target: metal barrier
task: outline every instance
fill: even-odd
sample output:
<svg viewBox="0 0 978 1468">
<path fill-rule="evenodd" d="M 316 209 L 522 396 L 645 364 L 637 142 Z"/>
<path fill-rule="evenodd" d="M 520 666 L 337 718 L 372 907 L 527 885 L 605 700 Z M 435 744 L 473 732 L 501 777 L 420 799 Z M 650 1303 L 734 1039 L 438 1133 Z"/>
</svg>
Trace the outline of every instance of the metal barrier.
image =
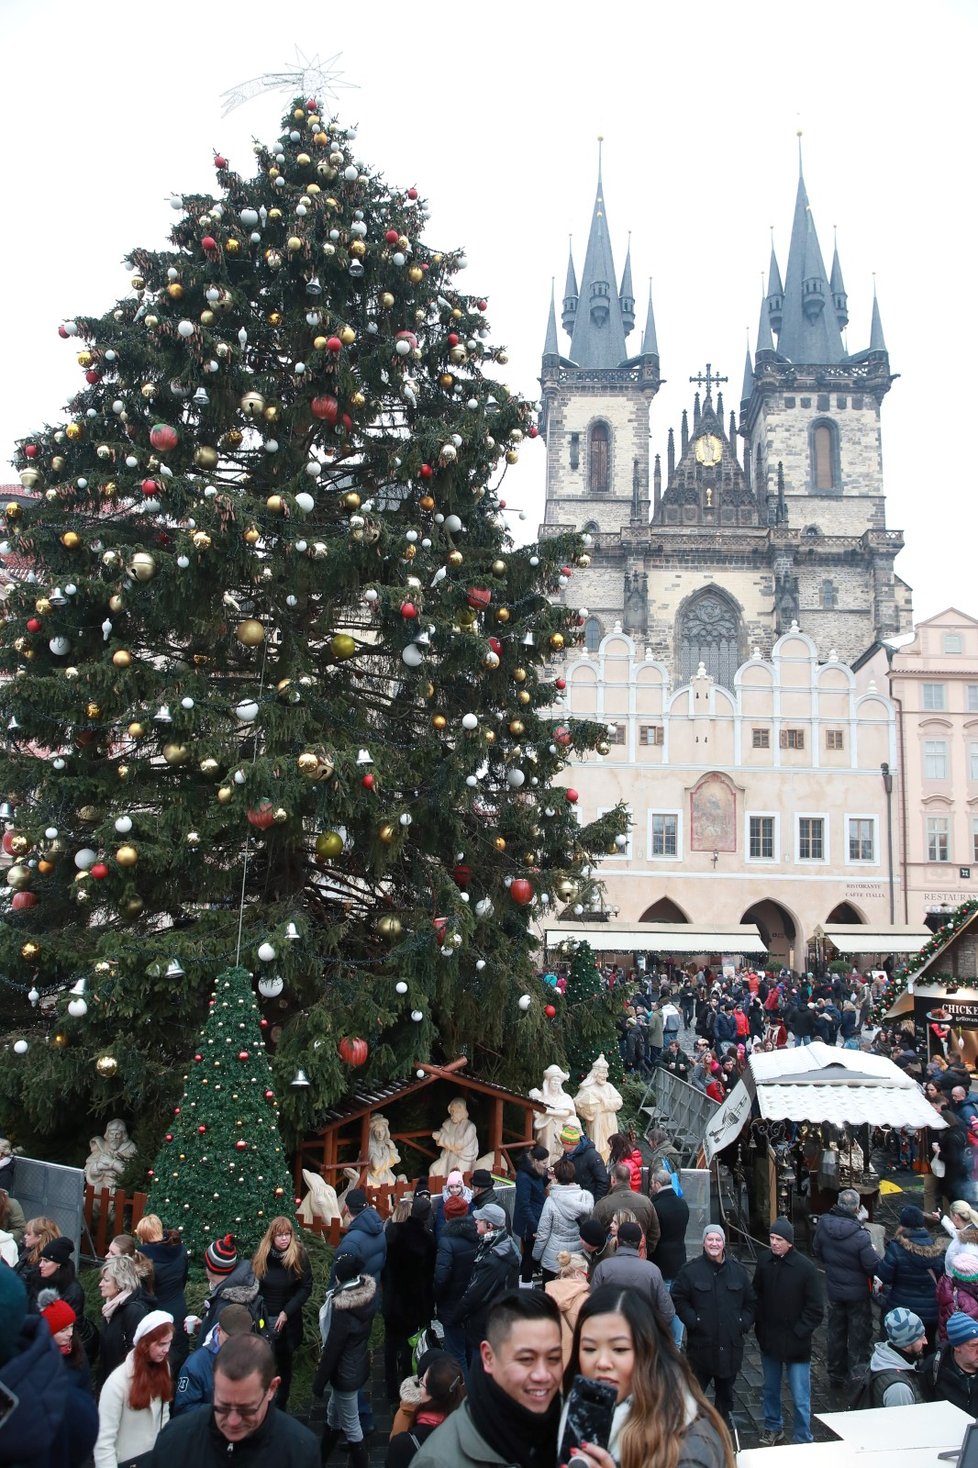
<svg viewBox="0 0 978 1468">
<path fill-rule="evenodd" d="M 707 1126 L 714 1116 L 718 1103 L 689 1083 L 667 1071 L 655 1070 L 640 1109 L 650 1117 L 645 1130 L 646 1140 L 652 1130 L 661 1129 L 667 1132 L 681 1156 L 683 1166 L 695 1166 L 702 1148 Z"/>
</svg>

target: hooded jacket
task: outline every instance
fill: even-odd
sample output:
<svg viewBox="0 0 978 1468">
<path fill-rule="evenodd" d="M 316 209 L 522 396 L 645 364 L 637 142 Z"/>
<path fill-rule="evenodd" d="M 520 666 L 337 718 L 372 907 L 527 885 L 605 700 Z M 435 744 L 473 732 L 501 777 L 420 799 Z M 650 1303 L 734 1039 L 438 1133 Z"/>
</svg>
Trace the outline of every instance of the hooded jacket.
<svg viewBox="0 0 978 1468">
<path fill-rule="evenodd" d="M 188 1258 L 186 1246 L 178 1239 L 174 1241 L 163 1240 L 154 1242 L 139 1243 L 140 1252 L 153 1262 L 154 1270 L 154 1290 L 158 1307 L 173 1316 L 177 1332 L 182 1331 L 184 1319 L 187 1313 L 185 1290 L 188 1273 Z"/>
<path fill-rule="evenodd" d="M 319 1318 L 323 1347 L 312 1391 L 320 1397 L 328 1384 L 338 1391 L 353 1392 L 363 1386 L 370 1376 L 370 1357 L 369 1344 L 372 1322 L 376 1309 L 375 1298 L 378 1288 L 368 1272 L 328 1290 Z"/>
<path fill-rule="evenodd" d="M 273 1403 L 269 1406 L 265 1419 L 255 1431 L 231 1446 L 219 1431 L 209 1404 L 172 1419 L 158 1438 L 149 1462 L 152 1468 L 214 1468 L 216 1464 L 226 1463 L 236 1468 L 320 1468 L 319 1440 L 309 1429 L 278 1409 Z"/>
<path fill-rule="evenodd" d="M 334 1283 L 335 1258 L 352 1255 L 356 1260 L 361 1271 L 370 1274 L 379 1289 L 383 1268 L 386 1260 L 387 1246 L 383 1222 L 379 1214 L 373 1207 L 368 1205 L 355 1216 L 339 1244 L 334 1257 L 334 1267 L 330 1275 L 330 1286 Z"/>
<path fill-rule="evenodd" d="M 452 1323 L 457 1309 L 468 1287 L 479 1246 L 479 1237 L 475 1221 L 469 1215 L 447 1222 L 438 1241 L 433 1281 L 434 1293 L 439 1317 L 443 1322 Z"/>
<path fill-rule="evenodd" d="M 978 1321 L 978 1280 L 967 1281 L 945 1274 L 939 1278 L 937 1288 L 938 1320 L 938 1342 L 943 1343 L 947 1340 L 946 1325 L 951 1314 L 959 1311 Z"/>
<path fill-rule="evenodd" d="M 601 1157 L 591 1140 L 584 1135 L 573 1150 L 564 1154 L 574 1165 L 576 1183 L 591 1194 L 595 1201 L 603 1197 L 608 1190 L 609 1184 L 608 1175 Z"/>
<path fill-rule="evenodd" d="M 595 1269 L 592 1278 L 592 1289 L 596 1290 L 604 1285 L 611 1285 L 621 1289 L 634 1290 L 651 1302 L 662 1324 L 670 1325 L 676 1313 L 672 1298 L 664 1283 L 661 1272 L 655 1265 L 640 1257 L 638 1249 L 619 1242 L 615 1253 L 607 1255 Z"/>
<path fill-rule="evenodd" d="M 910 1229 L 901 1227 L 887 1246 L 883 1259 L 876 1272 L 888 1289 L 885 1297 L 884 1312 L 901 1306 L 918 1315 L 924 1324 L 931 1325 L 938 1321 L 937 1283 L 943 1275 L 945 1244 L 932 1240 L 925 1227 Z"/>
<path fill-rule="evenodd" d="M 572 1275 L 565 1278 L 558 1278 L 548 1282 L 543 1289 L 557 1304 L 561 1318 L 561 1340 L 564 1369 L 568 1365 L 571 1358 L 574 1331 L 578 1315 L 584 1300 L 588 1298 L 591 1288 L 587 1278 L 579 1275 Z"/>
<path fill-rule="evenodd" d="M 676 1312 L 687 1328 L 687 1356 L 696 1371 L 731 1379 L 737 1374 L 742 1360 L 745 1335 L 754 1322 L 755 1300 L 750 1278 L 741 1264 L 727 1255 L 719 1266 L 703 1254 L 682 1265 L 673 1282 L 672 1297 Z"/>
<path fill-rule="evenodd" d="M 780 1362 L 810 1361 L 812 1353 L 812 1336 L 824 1316 L 823 1290 L 819 1271 L 812 1261 L 792 1247 L 780 1258 L 769 1250 L 761 1254 L 754 1272 L 753 1285 L 756 1297 L 755 1333 L 762 1353 Z"/>
<path fill-rule="evenodd" d="M 649 1248 L 649 1257 L 660 1270 L 665 1280 L 673 1280 L 686 1259 L 685 1237 L 689 1218 L 689 1207 L 685 1199 L 677 1195 L 672 1188 L 662 1188 L 655 1195 L 652 1201 L 659 1225 L 659 1236 L 654 1248 Z"/>
<path fill-rule="evenodd" d="M 0 1367 L 0 1383 L 17 1397 L 18 1404 L 2 1423 L 2 1460 L 22 1468 L 79 1468 L 87 1462 L 98 1433 L 98 1412 L 93 1398 L 84 1387 L 81 1377 L 66 1366 L 45 1321 L 35 1316 L 26 1317 L 19 1339 L 19 1352 Z"/>
<path fill-rule="evenodd" d="M 111 1373 L 102 1390 L 99 1401 L 99 1431 L 94 1452 L 95 1468 L 113 1468 L 151 1450 L 160 1432 L 170 1417 L 170 1404 L 154 1398 L 147 1408 L 137 1411 L 130 1406 L 128 1400 L 133 1378 L 134 1358 L 131 1352 L 124 1362 Z"/>
<path fill-rule="evenodd" d="M 212 1289 L 202 1308 L 202 1322 L 200 1326 L 198 1339 L 203 1342 L 217 1322 L 223 1309 L 230 1303 L 244 1304 L 257 1322 L 263 1315 L 263 1303 L 261 1299 L 259 1284 L 254 1275 L 250 1260 L 241 1259 L 230 1274 L 222 1279 Z"/>
<path fill-rule="evenodd" d="M 516 1171 L 515 1186 L 515 1205 L 513 1219 L 513 1234 L 521 1239 L 536 1233 L 545 1199 L 547 1187 L 547 1176 L 536 1171 L 529 1153 L 525 1153 Z"/>
<path fill-rule="evenodd" d="M 542 1264 L 543 1268 L 553 1274 L 557 1273 L 559 1266 L 557 1257 L 562 1249 L 572 1253 L 577 1249 L 580 1237 L 580 1221 L 594 1211 L 595 1203 L 592 1195 L 576 1182 L 569 1184 L 552 1183 L 542 1210 L 532 1256 Z"/>
<path fill-rule="evenodd" d="M 437 1246 L 423 1219 L 410 1217 L 399 1223 L 389 1223 L 387 1227 L 387 1257 L 383 1274 L 383 1311 L 386 1329 L 395 1336 L 406 1337 L 430 1322 L 433 1311 L 433 1274 Z"/>
<path fill-rule="evenodd" d="M 466 1342 L 476 1347 L 483 1338 L 485 1322 L 490 1306 L 497 1297 L 508 1289 L 516 1287 L 521 1259 L 520 1252 L 511 1235 L 504 1228 L 482 1237 L 468 1286 L 452 1318 L 445 1318 L 445 1324 L 464 1324 Z"/>
<path fill-rule="evenodd" d="M 826 1295 L 829 1301 L 853 1303 L 869 1299 L 870 1281 L 878 1271 L 882 1261 L 872 1245 L 869 1232 L 854 1215 L 835 1205 L 820 1221 L 815 1232 L 812 1252 L 826 1271 Z"/>
<path fill-rule="evenodd" d="M 899 1352 L 887 1341 L 876 1343 L 870 1363 L 870 1400 L 868 1405 L 873 1408 L 911 1405 L 923 1400 L 922 1381 L 916 1370 L 916 1362 L 910 1360 Z"/>
</svg>

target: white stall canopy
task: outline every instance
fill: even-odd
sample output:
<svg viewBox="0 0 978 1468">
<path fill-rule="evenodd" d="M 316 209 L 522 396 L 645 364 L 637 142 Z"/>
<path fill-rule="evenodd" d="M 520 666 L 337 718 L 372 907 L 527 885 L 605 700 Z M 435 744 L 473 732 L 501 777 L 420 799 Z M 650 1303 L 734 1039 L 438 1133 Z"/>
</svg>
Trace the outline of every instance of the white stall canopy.
<svg viewBox="0 0 978 1468">
<path fill-rule="evenodd" d="M 588 943 L 593 950 L 607 952 L 648 951 L 666 954 L 749 954 L 766 952 L 766 946 L 755 924 L 698 925 L 645 923 L 598 922 L 594 923 L 563 923 L 547 927 L 545 931 L 546 946 L 553 947 L 568 940 Z"/>
<path fill-rule="evenodd" d="M 823 928 L 824 936 L 841 954 L 890 954 L 917 953 L 934 934 L 924 925 L 887 925 L 865 926 L 857 924 L 827 925 Z"/>
</svg>

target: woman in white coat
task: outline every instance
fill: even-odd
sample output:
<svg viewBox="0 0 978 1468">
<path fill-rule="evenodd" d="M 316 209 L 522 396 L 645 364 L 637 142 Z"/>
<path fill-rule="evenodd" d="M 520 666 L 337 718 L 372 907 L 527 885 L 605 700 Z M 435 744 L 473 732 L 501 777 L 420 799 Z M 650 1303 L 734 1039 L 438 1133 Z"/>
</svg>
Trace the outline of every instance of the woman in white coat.
<svg viewBox="0 0 978 1468">
<path fill-rule="evenodd" d="M 574 1163 L 566 1157 L 560 1157 L 553 1167 L 554 1181 L 551 1185 L 542 1209 L 533 1250 L 533 1258 L 542 1265 L 544 1283 L 555 1280 L 559 1267 L 558 1256 L 562 1250 L 572 1254 L 580 1251 L 580 1222 L 594 1210 L 594 1196 L 575 1182 Z"/>
<path fill-rule="evenodd" d="M 167 1357 L 174 1334 L 174 1319 L 164 1311 L 148 1312 L 136 1327 L 133 1347 L 122 1364 L 112 1371 L 104 1384 L 99 1401 L 99 1431 L 94 1451 L 95 1468 L 124 1468 L 152 1450 L 159 1434 L 169 1419 L 169 1404 L 174 1393 Z"/>
</svg>

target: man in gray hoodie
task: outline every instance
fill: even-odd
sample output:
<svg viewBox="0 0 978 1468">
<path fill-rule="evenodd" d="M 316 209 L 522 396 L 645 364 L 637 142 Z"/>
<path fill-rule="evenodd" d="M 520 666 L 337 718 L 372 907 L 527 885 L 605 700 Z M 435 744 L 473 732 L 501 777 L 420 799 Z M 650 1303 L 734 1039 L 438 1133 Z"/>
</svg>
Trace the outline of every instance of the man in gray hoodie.
<svg viewBox="0 0 978 1468">
<path fill-rule="evenodd" d="M 675 1306 L 658 1267 L 646 1259 L 642 1259 L 639 1252 L 642 1241 L 641 1224 L 626 1221 L 620 1224 L 616 1252 L 603 1259 L 595 1270 L 591 1282 L 591 1293 L 605 1285 L 612 1285 L 620 1289 L 634 1289 L 650 1301 L 656 1311 L 663 1326 L 670 1331 L 675 1312 Z"/>
<path fill-rule="evenodd" d="M 917 1367 L 927 1344 L 925 1327 L 918 1315 L 901 1307 L 890 1311 L 882 1320 L 887 1340 L 876 1344 L 869 1368 L 869 1399 L 864 1405 L 874 1408 L 912 1405 L 924 1399 Z"/>
</svg>

